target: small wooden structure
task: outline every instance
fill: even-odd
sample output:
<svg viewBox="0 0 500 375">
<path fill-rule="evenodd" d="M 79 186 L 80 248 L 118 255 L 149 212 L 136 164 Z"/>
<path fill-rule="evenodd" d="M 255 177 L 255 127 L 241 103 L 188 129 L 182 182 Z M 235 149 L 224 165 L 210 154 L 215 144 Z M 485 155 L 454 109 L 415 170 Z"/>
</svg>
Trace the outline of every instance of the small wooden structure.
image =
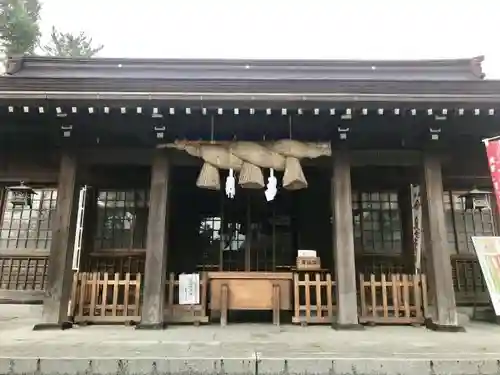
<svg viewBox="0 0 500 375">
<path fill-rule="evenodd" d="M 364 274 L 359 274 L 361 313 L 359 320 L 363 323 L 384 324 L 423 324 L 427 313 L 427 284 L 425 275 L 389 274 L 381 274 L 378 281 L 373 273 L 366 280 Z"/>
<path fill-rule="evenodd" d="M 141 282 L 142 278 L 140 273 L 136 274 L 126 273 L 123 277 L 118 273 L 113 274 L 93 272 L 94 273 L 75 273 L 73 280 L 73 288 L 71 302 L 71 310 L 73 314 L 73 319 L 75 323 L 136 323 L 140 321 L 141 317 Z"/>
<path fill-rule="evenodd" d="M 78 272 L 74 274 L 70 313 L 75 323 L 138 323 L 141 319 L 142 295 L 141 273 L 133 274 L 108 273 L 92 272 L 94 273 Z M 167 303 L 165 309 L 165 322 L 172 323 L 208 323 L 208 317 L 206 313 L 207 285 L 206 273 L 202 274 L 200 282 L 200 304 L 192 305 L 180 305 L 177 298 L 179 285 L 179 281 L 174 273 L 170 273 L 165 286 L 166 299 Z"/>
<path fill-rule="evenodd" d="M 291 310 L 291 292 L 292 274 L 285 272 L 209 272 L 208 277 L 210 281 L 210 308 L 212 312 L 220 312 L 221 318 L 221 325 L 227 325 L 228 310 L 273 310 L 273 324 L 280 325 L 280 310 Z"/>
<path fill-rule="evenodd" d="M 178 300 L 179 290 L 179 280 L 173 272 L 171 272 L 167 280 L 166 287 L 166 299 L 165 322 L 170 323 L 192 323 L 199 324 L 208 322 L 207 307 L 207 300 L 208 280 L 206 271 L 201 273 L 200 282 L 200 303 L 193 305 L 181 305 Z"/>
<path fill-rule="evenodd" d="M 335 283 L 330 272 L 295 272 L 293 276 L 294 278 L 294 314 L 292 320 L 293 323 L 305 325 L 310 323 L 315 324 L 331 324 L 332 322 L 336 307 L 335 300 Z"/>
<path fill-rule="evenodd" d="M 297 257 L 296 262 L 296 268 L 297 270 L 306 271 L 316 271 L 321 269 L 321 261 L 319 257 Z"/>
</svg>

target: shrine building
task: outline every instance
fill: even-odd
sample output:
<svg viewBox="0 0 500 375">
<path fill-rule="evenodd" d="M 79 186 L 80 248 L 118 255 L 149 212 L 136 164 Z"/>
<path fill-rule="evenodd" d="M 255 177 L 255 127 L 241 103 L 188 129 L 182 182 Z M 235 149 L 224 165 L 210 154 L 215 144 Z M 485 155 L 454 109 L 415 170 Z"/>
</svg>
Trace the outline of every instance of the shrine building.
<svg viewBox="0 0 500 375">
<path fill-rule="evenodd" d="M 458 317 L 461 309 L 490 302 L 470 236 L 498 235 L 499 220 L 482 139 L 500 134 L 500 82 L 483 79 L 482 58 L 415 61 L 237 60 L 72 59 L 45 57 L 22 57 L 8 60 L 6 76 L 0 76 L 0 301 L 12 303 L 43 302 L 43 314 L 35 328 L 67 328 L 80 323 L 127 323 L 142 328 L 164 328 L 174 323 L 221 324 L 254 321 L 282 324 L 323 324 L 340 329 L 356 329 L 365 324 L 426 324 L 428 328 L 461 331 Z"/>
</svg>

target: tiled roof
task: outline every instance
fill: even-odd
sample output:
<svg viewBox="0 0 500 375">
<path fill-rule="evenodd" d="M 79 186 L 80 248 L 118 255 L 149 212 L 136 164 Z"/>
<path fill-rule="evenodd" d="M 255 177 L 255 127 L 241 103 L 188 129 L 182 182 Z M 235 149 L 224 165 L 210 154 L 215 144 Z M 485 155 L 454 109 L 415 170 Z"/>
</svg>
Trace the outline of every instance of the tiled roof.
<svg viewBox="0 0 500 375">
<path fill-rule="evenodd" d="M 446 81 L 451 80 L 479 80 L 483 78 L 481 64 L 484 57 L 478 57 L 467 59 L 439 60 L 378 61 L 338 60 L 218 60 L 196 59 L 117 59 L 103 58 L 81 59 L 44 57 L 23 57 L 15 59 L 11 58 L 7 70 L 12 76 L 30 78 L 85 78 L 120 79 L 198 80 L 202 79 L 213 80 L 395 80 L 399 81 L 428 80 Z"/>
</svg>

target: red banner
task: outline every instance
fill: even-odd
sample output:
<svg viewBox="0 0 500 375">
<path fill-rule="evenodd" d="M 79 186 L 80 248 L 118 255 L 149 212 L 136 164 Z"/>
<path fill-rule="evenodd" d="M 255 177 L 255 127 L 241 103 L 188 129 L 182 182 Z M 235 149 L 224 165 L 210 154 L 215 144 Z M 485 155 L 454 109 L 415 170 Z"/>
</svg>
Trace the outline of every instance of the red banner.
<svg viewBox="0 0 500 375">
<path fill-rule="evenodd" d="M 497 206 L 500 211 L 500 139 L 496 140 L 490 141 L 485 140 L 486 151 L 487 155 L 489 168 L 493 184 L 494 192 Z"/>
</svg>

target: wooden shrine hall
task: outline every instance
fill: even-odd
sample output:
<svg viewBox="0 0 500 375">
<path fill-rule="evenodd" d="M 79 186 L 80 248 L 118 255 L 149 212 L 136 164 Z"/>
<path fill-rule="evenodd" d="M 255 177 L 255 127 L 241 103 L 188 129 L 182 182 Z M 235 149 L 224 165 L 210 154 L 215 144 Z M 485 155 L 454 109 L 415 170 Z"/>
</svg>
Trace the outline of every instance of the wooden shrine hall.
<svg viewBox="0 0 500 375">
<path fill-rule="evenodd" d="M 0 77 L 0 182 L 1 186 L 0 271 L 0 301 L 10 303 L 43 301 L 43 315 L 34 329 L 65 328 L 84 323 L 127 323 L 142 328 L 163 328 L 173 323 L 226 324 L 254 320 L 278 324 L 324 324 L 340 329 L 361 329 L 363 324 L 426 324 L 429 328 L 459 331 L 458 310 L 463 306 L 490 302 L 470 237 L 498 234 L 498 211 L 492 198 L 482 210 L 469 209 L 471 191 L 492 191 L 482 138 L 498 135 L 500 110 L 500 82 L 484 80 L 481 68 L 482 58 L 426 61 L 343 61 L 72 59 L 41 57 L 23 57 L 8 60 L 7 75 Z"/>
</svg>

